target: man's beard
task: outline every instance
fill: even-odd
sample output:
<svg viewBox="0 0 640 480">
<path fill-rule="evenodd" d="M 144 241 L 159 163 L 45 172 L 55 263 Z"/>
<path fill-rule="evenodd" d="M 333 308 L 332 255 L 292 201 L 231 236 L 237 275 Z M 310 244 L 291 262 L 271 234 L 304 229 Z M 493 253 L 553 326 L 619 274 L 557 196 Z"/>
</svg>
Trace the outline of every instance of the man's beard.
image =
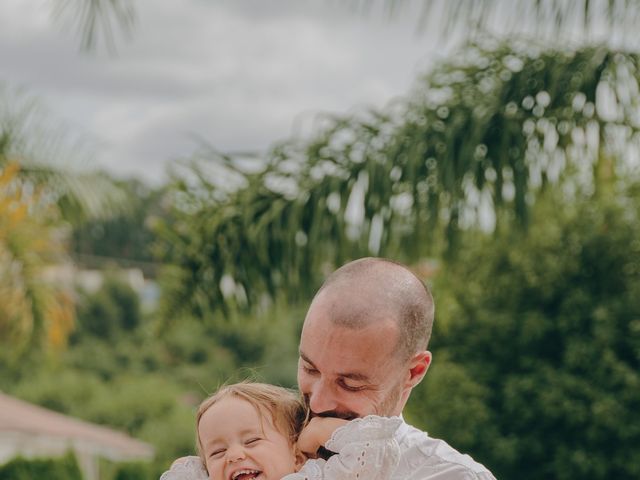
<svg viewBox="0 0 640 480">
<path fill-rule="evenodd" d="M 394 415 L 393 411 L 394 412 L 398 407 L 403 390 L 401 381 L 391 391 L 381 404 L 380 407 L 380 412 L 377 412 L 378 415 L 383 416 L 390 416 Z"/>
</svg>

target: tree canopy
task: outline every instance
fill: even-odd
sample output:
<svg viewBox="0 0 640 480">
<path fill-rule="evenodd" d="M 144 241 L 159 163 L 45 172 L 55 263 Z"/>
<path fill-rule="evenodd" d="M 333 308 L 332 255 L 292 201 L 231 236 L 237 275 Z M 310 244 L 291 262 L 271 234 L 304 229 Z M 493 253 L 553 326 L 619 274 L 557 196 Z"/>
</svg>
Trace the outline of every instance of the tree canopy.
<svg viewBox="0 0 640 480">
<path fill-rule="evenodd" d="M 497 478 L 548 479 L 570 479 L 579 476 L 595 479 L 636 478 L 640 473 L 640 463 L 635 452 L 640 444 L 640 239 L 639 192 L 627 192 L 608 199 L 567 202 L 559 194 L 549 195 L 535 207 L 530 231 L 510 230 L 491 236 L 469 235 L 459 257 L 445 266 L 436 281 L 436 302 L 439 310 L 434 335 L 434 372 L 429 372 L 408 410 L 436 436 L 442 436 L 464 450 L 476 451 L 480 460 L 491 466 Z"/>
<path fill-rule="evenodd" d="M 487 230 L 499 228 L 502 211 L 516 218 L 526 227 L 528 211 L 536 195 L 550 183 L 561 184 L 576 197 L 589 195 L 616 177 L 628 174 L 631 145 L 638 145 L 638 55 L 593 47 L 573 51 L 537 49 L 528 44 L 487 41 L 481 45 L 472 45 L 423 76 L 408 97 L 381 111 L 369 110 L 347 117 L 324 117 L 314 137 L 283 142 L 271 151 L 264 169 L 245 170 L 233 159 L 211 151 L 175 179 L 174 222 L 162 230 L 167 262 L 174 264 L 170 305 L 200 313 L 226 308 L 251 309 L 277 297 L 276 292 L 285 292 L 288 299 L 305 298 L 317 287 L 324 273 L 350 258 L 367 255 L 390 256 L 404 261 L 455 250 L 459 230 L 478 226 Z"/>
</svg>

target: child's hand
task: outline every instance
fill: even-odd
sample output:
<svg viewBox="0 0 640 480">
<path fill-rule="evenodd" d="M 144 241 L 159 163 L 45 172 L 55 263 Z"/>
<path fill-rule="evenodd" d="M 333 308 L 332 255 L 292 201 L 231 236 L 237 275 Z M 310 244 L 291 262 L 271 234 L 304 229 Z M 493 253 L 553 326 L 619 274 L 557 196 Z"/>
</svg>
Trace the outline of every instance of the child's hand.
<svg viewBox="0 0 640 480">
<path fill-rule="evenodd" d="M 317 450 L 328 441 L 335 430 L 341 426 L 345 425 L 348 421 L 343 419 L 327 417 L 313 417 L 310 421 L 303 429 L 300 434 L 298 440 L 298 448 L 304 453 L 311 457 L 315 457 Z"/>
</svg>

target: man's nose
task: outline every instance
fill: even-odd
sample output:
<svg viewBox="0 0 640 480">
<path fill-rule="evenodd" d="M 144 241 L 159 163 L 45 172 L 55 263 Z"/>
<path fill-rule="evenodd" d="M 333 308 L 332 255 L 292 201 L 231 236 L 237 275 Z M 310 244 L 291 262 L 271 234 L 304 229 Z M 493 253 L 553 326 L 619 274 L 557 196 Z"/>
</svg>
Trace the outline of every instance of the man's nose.
<svg viewBox="0 0 640 480">
<path fill-rule="evenodd" d="M 239 444 L 235 444 L 227 448 L 226 457 L 226 461 L 229 463 L 238 462 L 236 461 L 242 460 L 246 458 L 245 452 L 243 446 Z"/>
<path fill-rule="evenodd" d="M 309 407 L 312 413 L 318 414 L 331 411 L 337 410 L 337 402 L 332 389 L 321 380 L 315 382 L 309 396 Z"/>
</svg>

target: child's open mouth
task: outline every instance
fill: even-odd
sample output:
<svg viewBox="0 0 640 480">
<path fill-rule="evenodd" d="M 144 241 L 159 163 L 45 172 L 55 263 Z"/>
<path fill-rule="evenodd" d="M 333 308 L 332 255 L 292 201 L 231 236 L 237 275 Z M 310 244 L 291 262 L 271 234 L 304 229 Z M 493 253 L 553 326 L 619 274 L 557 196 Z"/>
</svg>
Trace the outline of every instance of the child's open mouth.
<svg viewBox="0 0 640 480">
<path fill-rule="evenodd" d="M 258 470 L 250 469 L 243 469 L 235 472 L 231 475 L 230 480 L 253 480 L 257 478 L 262 472 Z"/>
</svg>

